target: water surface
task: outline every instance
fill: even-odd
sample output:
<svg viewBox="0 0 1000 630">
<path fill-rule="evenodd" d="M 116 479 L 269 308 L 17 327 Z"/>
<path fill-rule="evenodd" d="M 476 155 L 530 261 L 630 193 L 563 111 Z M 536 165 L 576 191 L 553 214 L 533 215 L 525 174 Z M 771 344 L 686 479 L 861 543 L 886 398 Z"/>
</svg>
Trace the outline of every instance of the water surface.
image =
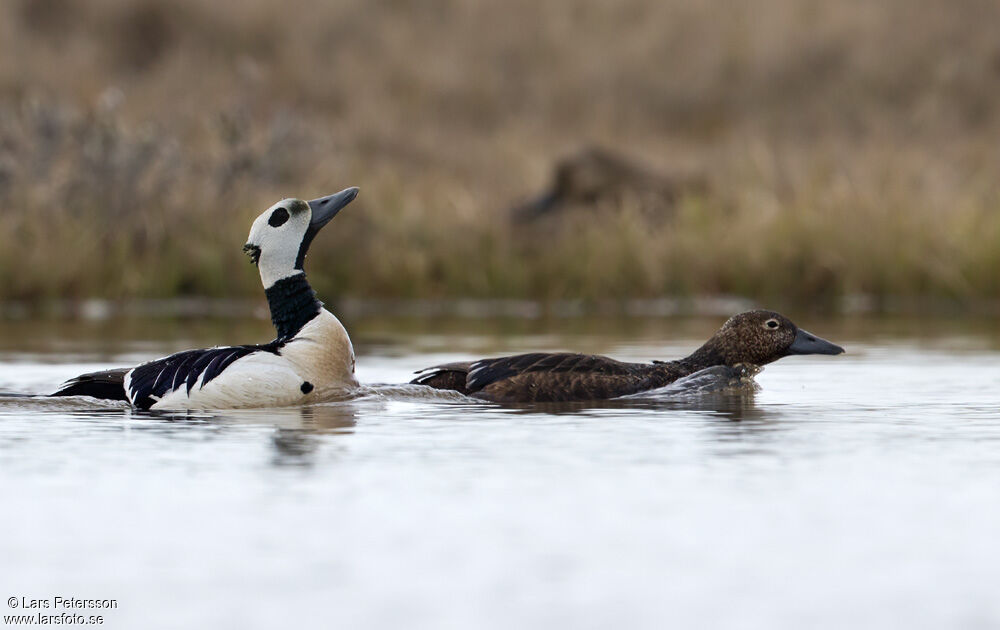
<svg viewBox="0 0 1000 630">
<path fill-rule="evenodd" d="M 159 415 L 78 399 L 44 401 L 0 396 L 0 500 L 2 504 L 0 595 L 49 598 L 55 595 L 118 599 L 119 609 L 106 612 L 106 627 L 585 628 L 845 628 L 984 628 L 1000 626 L 1000 501 L 1000 330 L 991 323 L 956 320 L 863 320 L 812 322 L 805 327 L 848 348 L 841 357 L 792 357 L 766 367 L 755 383 L 590 405 L 503 407 L 454 396 L 428 396 L 411 388 L 378 388 L 355 400 L 300 409 Z M 359 378 L 366 383 L 404 383 L 414 370 L 437 362 L 535 349 L 597 351 L 628 360 L 671 359 L 689 352 L 721 322 L 717 319 L 632 320 L 376 320 L 349 323 L 358 349 Z M 8 322 L 0 335 L 0 392 L 39 393 L 82 371 L 125 365 L 193 346 L 267 340 L 266 321 L 132 321 L 121 322 Z"/>
</svg>

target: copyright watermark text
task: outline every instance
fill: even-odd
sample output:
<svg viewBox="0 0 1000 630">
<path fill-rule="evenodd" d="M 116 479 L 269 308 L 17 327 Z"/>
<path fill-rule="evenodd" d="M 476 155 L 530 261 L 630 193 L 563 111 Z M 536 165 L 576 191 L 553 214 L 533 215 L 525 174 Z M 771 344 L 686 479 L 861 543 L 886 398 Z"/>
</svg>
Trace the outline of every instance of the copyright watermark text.
<svg viewBox="0 0 1000 630">
<path fill-rule="evenodd" d="M 28 626 L 37 625 L 102 625 L 105 621 L 104 611 L 117 609 L 119 605 L 117 599 L 99 598 L 87 598 L 58 596 L 38 598 L 22 596 L 9 596 L 7 600 L 7 606 L 12 612 L 3 616 L 5 625 L 15 626 L 20 625 Z M 95 611 L 103 611 L 99 615 Z"/>
</svg>

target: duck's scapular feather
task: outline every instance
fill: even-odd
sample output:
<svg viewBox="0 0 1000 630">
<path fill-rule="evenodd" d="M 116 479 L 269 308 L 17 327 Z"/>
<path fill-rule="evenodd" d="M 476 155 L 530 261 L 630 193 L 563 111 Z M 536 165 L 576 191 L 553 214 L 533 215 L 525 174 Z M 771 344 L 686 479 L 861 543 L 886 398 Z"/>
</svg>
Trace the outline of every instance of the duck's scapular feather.
<svg viewBox="0 0 1000 630">
<path fill-rule="evenodd" d="M 555 402 L 605 399 L 639 392 L 668 384 L 672 379 L 672 371 L 645 364 L 621 362 L 604 356 L 566 353 L 532 353 L 439 366 L 425 370 L 413 383 L 426 385 L 440 389 L 450 389 L 496 402 Z"/>
<path fill-rule="evenodd" d="M 129 374 L 128 397 L 137 408 L 147 410 L 169 393 L 183 389 L 189 399 L 196 383 L 200 390 L 213 381 L 237 360 L 257 352 L 277 354 L 280 342 L 275 341 L 265 345 L 251 345 L 184 351 L 134 368 Z"/>
</svg>

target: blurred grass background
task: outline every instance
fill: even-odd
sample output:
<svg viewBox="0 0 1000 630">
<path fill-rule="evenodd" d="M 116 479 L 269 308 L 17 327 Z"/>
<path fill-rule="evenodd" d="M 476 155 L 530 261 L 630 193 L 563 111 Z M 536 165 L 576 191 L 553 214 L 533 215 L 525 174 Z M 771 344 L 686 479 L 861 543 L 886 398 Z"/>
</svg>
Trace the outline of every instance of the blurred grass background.
<svg viewBox="0 0 1000 630">
<path fill-rule="evenodd" d="M 504 2 L 365 0 L 10 0 L 0 3 L 0 299 L 148 298 L 187 295 L 226 297 L 260 296 L 259 280 L 240 251 L 252 218 L 282 196 L 314 197 L 357 184 L 363 193 L 313 245 L 307 269 L 320 295 L 389 298 L 491 297 L 596 299 L 725 293 L 806 305 L 832 304 L 843 296 L 940 298 L 961 301 L 1000 299 L 1000 38 L 1000 4 L 984 0 L 760 0 L 750 3 L 715 0 L 508 0 Z M 588 145 L 605 147 L 659 172 L 699 172 L 709 184 L 666 208 L 629 193 L 528 224 L 511 221 L 510 208 L 545 188 L 555 160 Z"/>
</svg>

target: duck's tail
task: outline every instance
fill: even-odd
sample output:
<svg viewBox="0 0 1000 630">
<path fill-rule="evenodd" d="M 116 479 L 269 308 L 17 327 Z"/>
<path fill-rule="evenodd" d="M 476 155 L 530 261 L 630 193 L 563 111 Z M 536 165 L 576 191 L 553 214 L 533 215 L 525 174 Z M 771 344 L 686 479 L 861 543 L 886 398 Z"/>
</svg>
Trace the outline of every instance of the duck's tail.
<svg viewBox="0 0 1000 630">
<path fill-rule="evenodd" d="M 55 392 L 49 396 L 55 397 L 72 396 L 87 396 L 99 399 L 127 401 L 124 383 L 125 376 L 131 368 L 120 368 L 81 375 L 66 382 Z"/>
</svg>

